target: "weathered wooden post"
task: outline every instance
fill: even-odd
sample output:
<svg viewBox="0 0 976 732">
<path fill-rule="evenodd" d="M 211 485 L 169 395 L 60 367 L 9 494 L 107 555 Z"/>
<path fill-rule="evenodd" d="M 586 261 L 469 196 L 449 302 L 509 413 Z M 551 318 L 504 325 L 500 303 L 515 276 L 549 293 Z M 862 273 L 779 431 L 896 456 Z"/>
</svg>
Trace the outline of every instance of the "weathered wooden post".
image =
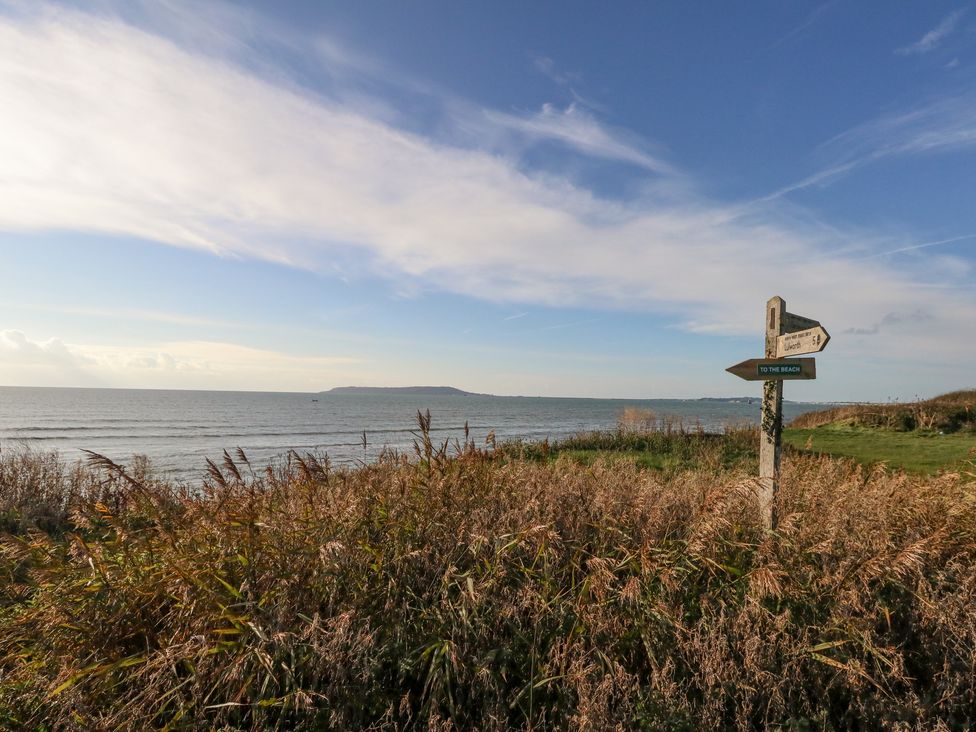
<svg viewBox="0 0 976 732">
<path fill-rule="evenodd" d="M 783 380 L 766 380 L 763 384 L 763 395 L 761 411 L 761 418 L 759 466 L 759 499 L 761 515 L 764 526 L 768 531 L 774 530 L 777 524 L 776 501 L 779 485 L 782 431 Z M 764 356 L 767 360 L 777 358 L 777 343 L 783 329 L 783 314 L 785 310 L 785 300 L 777 295 L 767 302 L 765 316 L 766 327 Z"/>
<path fill-rule="evenodd" d="M 765 314 L 765 346 L 764 359 L 750 359 L 728 368 L 729 372 L 746 380 L 764 380 L 760 428 L 759 500 L 762 520 L 767 531 L 774 531 L 777 525 L 777 495 L 779 486 L 782 426 L 783 381 L 789 379 L 816 379 L 815 358 L 784 358 L 785 356 L 821 352 L 831 337 L 818 321 L 786 312 L 784 299 L 776 295 L 767 302 Z"/>
</svg>

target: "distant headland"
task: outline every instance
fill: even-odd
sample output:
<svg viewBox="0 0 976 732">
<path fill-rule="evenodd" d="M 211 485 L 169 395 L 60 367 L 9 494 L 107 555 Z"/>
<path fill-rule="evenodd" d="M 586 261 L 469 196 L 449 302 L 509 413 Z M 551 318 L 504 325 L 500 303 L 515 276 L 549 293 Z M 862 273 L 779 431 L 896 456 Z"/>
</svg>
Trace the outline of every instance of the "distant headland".
<svg viewBox="0 0 976 732">
<path fill-rule="evenodd" d="M 396 387 L 374 387 L 346 386 L 344 387 L 336 387 L 320 393 L 327 394 L 396 394 L 430 396 L 488 396 L 490 395 L 468 392 L 451 386 L 418 386 Z"/>
<path fill-rule="evenodd" d="M 485 393 L 471 392 L 448 386 L 415 386 L 393 387 L 351 386 L 342 386 L 319 392 L 321 394 L 383 395 L 445 396 L 478 396 L 485 397 L 498 395 Z M 740 396 L 736 397 L 706 397 L 677 400 L 682 401 L 714 402 L 752 404 L 760 401 L 760 396 Z M 642 396 L 638 401 L 656 401 Z M 615 397 L 614 401 L 635 401 Z M 544 398 L 519 396 L 511 398 Z"/>
</svg>

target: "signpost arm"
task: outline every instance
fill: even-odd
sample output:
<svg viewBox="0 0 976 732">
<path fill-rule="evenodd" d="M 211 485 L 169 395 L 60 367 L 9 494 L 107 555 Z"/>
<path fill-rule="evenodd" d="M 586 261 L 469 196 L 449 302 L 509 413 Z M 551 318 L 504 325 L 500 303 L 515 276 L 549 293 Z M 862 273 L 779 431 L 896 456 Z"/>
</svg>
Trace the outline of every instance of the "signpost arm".
<svg viewBox="0 0 976 732">
<path fill-rule="evenodd" d="M 764 527 L 769 531 L 775 530 L 777 524 L 776 501 L 779 483 L 782 429 L 782 414 L 783 382 L 779 380 L 768 380 L 764 382 L 761 418 L 760 451 L 760 482 L 759 503 Z M 777 339 L 783 332 L 783 314 L 785 310 L 785 302 L 781 297 L 775 296 L 768 301 L 765 313 L 766 332 L 765 345 L 765 359 L 777 358 Z"/>
</svg>

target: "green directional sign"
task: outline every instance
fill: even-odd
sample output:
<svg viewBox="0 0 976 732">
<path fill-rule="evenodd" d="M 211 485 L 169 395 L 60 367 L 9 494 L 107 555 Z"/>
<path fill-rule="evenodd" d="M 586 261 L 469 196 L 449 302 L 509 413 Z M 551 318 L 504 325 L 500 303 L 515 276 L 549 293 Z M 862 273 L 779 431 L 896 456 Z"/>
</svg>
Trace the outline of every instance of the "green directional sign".
<svg viewBox="0 0 976 732">
<path fill-rule="evenodd" d="M 753 381 L 761 380 L 768 381 L 804 379 L 816 379 L 815 358 L 792 358 L 790 359 L 748 359 L 725 370 L 743 379 Z"/>
</svg>

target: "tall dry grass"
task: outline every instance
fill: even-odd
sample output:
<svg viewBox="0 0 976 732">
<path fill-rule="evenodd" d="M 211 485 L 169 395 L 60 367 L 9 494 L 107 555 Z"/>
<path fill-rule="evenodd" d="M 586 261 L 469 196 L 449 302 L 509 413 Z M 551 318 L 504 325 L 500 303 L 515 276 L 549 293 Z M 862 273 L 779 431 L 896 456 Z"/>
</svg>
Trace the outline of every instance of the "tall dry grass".
<svg viewBox="0 0 976 732">
<path fill-rule="evenodd" d="M 618 420 L 618 427 L 621 431 L 632 432 L 645 432 L 657 430 L 658 426 L 658 418 L 655 412 L 649 409 L 629 406 L 623 409 Z"/>
<path fill-rule="evenodd" d="M 268 471 L 250 466 L 242 453 L 211 466 L 203 492 L 195 493 L 135 475 L 103 458 L 76 472 L 48 464 L 50 502 L 64 507 L 59 524 L 32 519 L 24 496 L 40 484 L 26 464 L 44 457 L 0 457 L 0 503 L 24 514 L 6 523 L 0 559 L 0 719 L 7 727 L 30 729 L 494 729 L 963 728 L 973 724 L 976 699 L 976 494 L 971 476 L 909 477 L 824 458 L 789 456 L 784 465 L 780 533 L 768 538 L 759 528 L 751 476 L 739 470 L 689 469 L 667 479 L 615 460 L 584 467 L 569 460 L 531 461 L 465 444 L 451 453 L 427 437 L 410 463 L 394 456 L 352 471 L 298 455 Z"/>
</svg>

